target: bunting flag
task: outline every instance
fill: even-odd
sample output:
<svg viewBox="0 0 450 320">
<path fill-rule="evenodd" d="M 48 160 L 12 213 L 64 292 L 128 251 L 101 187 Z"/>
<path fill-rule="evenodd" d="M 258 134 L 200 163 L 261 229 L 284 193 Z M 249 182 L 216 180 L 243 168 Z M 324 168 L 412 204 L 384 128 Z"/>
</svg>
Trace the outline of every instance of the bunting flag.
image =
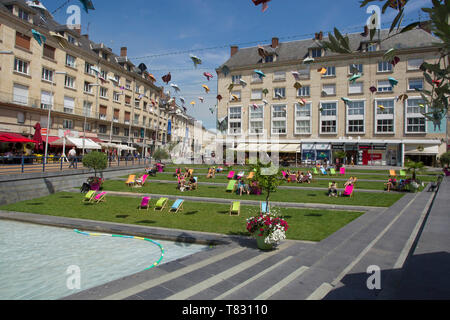
<svg viewBox="0 0 450 320">
<path fill-rule="evenodd" d="M 272 0 L 252 0 L 252 2 L 253 2 L 255 6 L 257 6 L 261 4 L 262 4 L 262 12 L 265 12 L 268 8 L 268 4 L 266 4 Z"/>
<path fill-rule="evenodd" d="M 254 71 L 260 78 L 261 80 L 263 77 L 267 77 L 266 76 L 261 70 L 254 70 Z"/>
<path fill-rule="evenodd" d="M 170 84 L 171 87 L 175 89 L 176 92 L 179 92 L 180 90 L 179 86 L 176 84 Z"/>
<path fill-rule="evenodd" d="M 216 99 L 220 102 L 223 98 L 221 95 L 217 95 Z"/>
<path fill-rule="evenodd" d="M 34 38 L 39 44 L 41 47 L 42 45 L 42 44 L 46 42 L 46 37 L 39 32 L 33 29 L 31 30 Z"/>
<path fill-rule="evenodd" d="M 190 57 L 194 64 L 195 68 L 197 68 L 197 65 L 202 64 L 202 60 L 198 57 L 193 55 L 190 55 Z"/>
<path fill-rule="evenodd" d="M 356 74 L 352 76 L 349 78 L 349 80 L 351 83 L 355 83 L 356 80 L 360 78 L 361 78 L 361 74 Z"/>
<path fill-rule="evenodd" d="M 247 84 L 247 82 L 242 79 L 239 80 L 241 85 L 244 86 L 248 85 Z"/>
<path fill-rule="evenodd" d="M 231 92 L 233 89 L 234 88 L 234 84 L 230 84 L 228 87 L 228 91 Z"/>
<path fill-rule="evenodd" d="M 268 101 L 264 99 L 262 101 L 266 106 L 268 103 Z"/>
<path fill-rule="evenodd" d="M 95 9 L 91 0 L 79 0 L 83 5 L 84 10 L 85 10 L 87 14 L 88 12 L 88 10 L 95 10 Z"/>
<path fill-rule="evenodd" d="M 398 95 L 397 101 L 401 100 L 404 101 L 407 99 L 408 99 L 408 95 L 407 94 L 403 94 L 399 96 Z"/>
<path fill-rule="evenodd" d="M 269 92 L 269 90 L 265 88 L 265 89 L 262 90 L 262 93 L 266 96 Z"/>
<path fill-rule="evenodd" d="M 207 92 L 208 94 L 210 90 L 208 86 L 204 85 L 201 86 L 205 89 L 206 94 Z"/>
<path fill-rule="evenodd" d="M 310 64 L 314 62 L 315 61 L 314 58 L 310 57 L 306 57 L 303 61 L 304 64 Z"/>
<path fill-rule="evenodd" d="M 203 102 L 204 104 L 204 98 L 202 97 L 198 97 L 198 98 L 202 104 Z"/>
<path fill-rule="evenodd" d="M 343 97 L 341 99 L 343 100 L 346 105 L 347 103 L 351 101 L 347 98 Z"/>
<path fill-rule="evenodd" d="M 327 72 L 327 69 L 323 67 L 322 67 L 318 69 L 318 72 L 323 75 Z"/>
<path fill-rule="evenodd" d="M 185 100 L 184 97 L 181 97 L 179 98 L 182 104 L 184 105 L 185 104 Z"/>
<path fill-rule="evenodd" d="M 304 99 L 300 99 L 299 104 L 302 106 L 306 105 L 306 100 Z"/>
<path fill-rule="evenodd" d="M 211 73 L 205 72 L 203 74 L 207 79 L 209 82 L 212 77 L 213 79 L 213 75 Z"/>
<path fill-rule="evenodd" d="M 292 75 L 294 76 L 295 80 L 300 80 L 300 76 L 299 72 L 295 71 L 291 71 Z"/>
<path fill-rule="evenodd" d="M 302 88 L 302 85 L 298 82 L 297 81 L 294 85 L 294 88 L 298 90 L 298 89 Z"/>
<path fill-rule="evenodd" d="M 190 105 L 194 106 L 196 104 L 195 101 L 191 101 L 190 104 Z"/>
<path fill-rule="evenodd" d="M 377 88 L 374 86 L 372 86 L 368 89 L 372 92 L 370 93 L 374 93 L 377 92 Z"/>
<path fill-rule="evenodd" d="M 398 84 L 398 80 L 394 79 L 396 78 L 389 77 L 388 79 L 392 87 L 394 87 Z"/>
</svg>

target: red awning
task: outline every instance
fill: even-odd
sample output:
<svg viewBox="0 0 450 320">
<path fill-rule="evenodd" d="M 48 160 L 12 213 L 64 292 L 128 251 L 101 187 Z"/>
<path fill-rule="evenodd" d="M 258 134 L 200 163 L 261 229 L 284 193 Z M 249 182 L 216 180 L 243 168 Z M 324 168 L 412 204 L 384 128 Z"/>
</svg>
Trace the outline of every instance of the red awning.
<svg viewBox="0 0 450 320">
<path fill-rule="evenodd" d="M 98 138 L 94 138 L 93 137 L 89 138 L 89 139 L 96 143 L 104 143 L 104 141 Z"/>
<path fill-rule="evenodd" d="M 7 132 L 0 132 L 0 142 L 4 142 L 21 143 L 36 143 L 36 141 L 32 140 L 29 139 L 19 134 Z"/>
<path fill-rule="evenodd" d="M 49 136 L 48 141 L 49 145 L 50 145 L 54 144 L 52 143 L 60 139 L 60 137 L 56 136 Z M 42 136 L 43 142 L 44 144 L 46 141 L 46 135 L 44 135 Z"/>
</svg>

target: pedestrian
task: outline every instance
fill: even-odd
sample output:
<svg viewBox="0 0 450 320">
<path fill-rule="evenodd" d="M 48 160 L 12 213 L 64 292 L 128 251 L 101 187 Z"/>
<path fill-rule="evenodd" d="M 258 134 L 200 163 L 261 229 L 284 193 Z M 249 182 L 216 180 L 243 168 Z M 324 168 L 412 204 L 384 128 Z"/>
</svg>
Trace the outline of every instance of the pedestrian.
<svg viewBox="0 0 450 320">
<path fill-rule="evenodd" d="M 71 168 L 75 168 L 75 160 L 77 155 L 76 150 L 76 148 L 74 147 L 69 151 L 68 156 L 70 162 L 69 169 Z"/>
</svg>

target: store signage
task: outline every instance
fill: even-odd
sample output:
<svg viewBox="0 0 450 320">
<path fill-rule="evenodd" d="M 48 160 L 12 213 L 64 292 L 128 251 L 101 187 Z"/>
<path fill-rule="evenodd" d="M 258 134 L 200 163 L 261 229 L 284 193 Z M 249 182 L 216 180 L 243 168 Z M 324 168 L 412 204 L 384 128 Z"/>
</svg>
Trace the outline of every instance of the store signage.
<svg viewBox="0 0 450 320">
<path fill-rule="evenodd" d="M 360 145 L 359 148 L 361 150 L 385 150 L 387 149 L 386 145 Z"/>
</svg>

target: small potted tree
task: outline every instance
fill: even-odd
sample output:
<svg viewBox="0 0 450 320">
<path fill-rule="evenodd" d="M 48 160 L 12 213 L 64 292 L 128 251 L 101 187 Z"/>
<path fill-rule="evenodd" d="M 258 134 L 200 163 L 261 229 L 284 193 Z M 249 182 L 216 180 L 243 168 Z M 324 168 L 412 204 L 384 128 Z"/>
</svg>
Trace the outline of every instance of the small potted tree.
<svg viewBox="0 0 450 320">
<path fill-rule="evenodd" d="M 97 177 L 97 172 L 101 171 L 107 168 L 108 161 L 105 153 L 94 151 L 84 156 L 82 162 L 84 167 L 94 170 L 94 177 L 89 177 L 88 182 L 91 187 L 91 190 L 100 190 L 101 186 L 103 182 L 103 178 Z"/>
</svg>

